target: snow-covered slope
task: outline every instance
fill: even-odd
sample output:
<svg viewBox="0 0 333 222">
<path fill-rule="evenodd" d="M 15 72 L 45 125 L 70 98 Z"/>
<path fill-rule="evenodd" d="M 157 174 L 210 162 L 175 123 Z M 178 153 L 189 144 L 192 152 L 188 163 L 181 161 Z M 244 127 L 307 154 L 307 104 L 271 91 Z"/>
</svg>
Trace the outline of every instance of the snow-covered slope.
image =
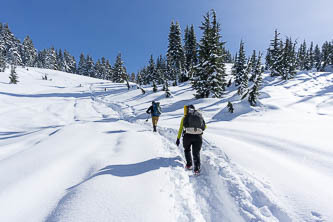
<svg viewBox="0 0 333 222">
<path fill-rule="evenodd" d="M 128 91 L 124 84 L 117 84 L 62 72 L 32 68 L 27 69 L 17 68 L 20 84 L 8 85 L 8 71 L 0 74 L 0 221 L 201 221 L 333 221 L 332 201 L 333 197 L 333 152 L 331 143 L 331 133 L 333 129 L 333 73 L 299 73 L 296 79 L 286 82 L 266 76 L 261 94 L 260 107 L 251 108 L 246 101 L 240 101 L 234 90 L 228 91 L 223 99 L 193 99 L 193 91 L 188 83 L 175 87 L 170 87 L 173 97 L 167 99 L 162 91 L 153 94 L 151 88 L 146 88 L 146 94 L 135 88 Z M 202 153 L 202 174 L 197 178 L 183 169 L 184 161 L 182 148 L 175 145 L 176 135 L 185 104 L 193 104 L 202 111 L 208 126 L 205 132 Z M 158 133 L 153 133 L 151 123 L 145 121 L 147 117 L 146 110 L 153 100 L 161 102 L 163 112 L 158 125 Z M 235 114 L 228 113 L 226 107 L 228 101 L 234 102 Z M 41 80 L 46 73 L 49 80 Z"/>
</svg>

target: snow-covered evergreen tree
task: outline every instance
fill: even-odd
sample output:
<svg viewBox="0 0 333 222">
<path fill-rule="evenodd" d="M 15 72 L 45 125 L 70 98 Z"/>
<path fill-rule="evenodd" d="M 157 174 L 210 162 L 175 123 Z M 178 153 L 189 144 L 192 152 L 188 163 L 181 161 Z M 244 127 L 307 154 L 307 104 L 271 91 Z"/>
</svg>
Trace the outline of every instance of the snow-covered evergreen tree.
<svg viewBox="0 0 333 222">
<path fill-rule="evenodd" d="M 130 81 L 134 83 L 136 79 L 136 76 L 134 72 L 132 72 L 130 76 Z"/>
<path fill-rule="evenodd" d="M 136 82 L 140 87 L 142 85 L 144 81 L 142 75 L 142 71 L 139 71 L 136 76 Z"/>
<path fill-rule="evenodd" d="M 259 54 L 256 65 L 255 66 L 255 71 L 254 69 L 255 77 L 254 84 L 251 89 L 249 93 L 248 100 L 251 106 L 256 106 L 258 97 L 259 96 L 259 92 L 261 85 L 262 81 L 262 77 L 263 69 L 261 65 L 261 58 L 262 56 L 260 52 Z"/>
<path fill-rule="evenodd" d="M 281 45 L 281 41 L 279 37 L 280 34 L 276 29 L 275 32 L 274 38 L 271 42 L 269 50 L 270 56 L 270 62 L 269 66 L 271 71 L 271 76 L 278 76 L 279 74 L 280 64 L 281 66 L 280 62 L 282 51 Z"/>
<path fill-rule="evenodd" d="M 234 60 L 233 60 L 231 52 L 228 50 L 224 49 L 225 58 L 225 62 L 228 63 L 233 63 Z"/>
<path fill-rule="evenodd" d="M 45 59 L 46 55 L 46 51 L 45 49 L 41 51 L 38 51 L 37 55 L 36 66 L 39 68 L 44 68 L 45 66 Z"/>
<path fill-rule="evenodd" d="M 113 74 L 113 70 L 111 65 L 109 61 L 110 60 L 106 60 L 106 66 L 105 64 L 106 72 L 106 80 L 112 80 Z"/>
<path fill-rule="evenodd" d="M 255 78 L 255 72 L 254 72 L 256 65 L 257 61 L 256 50 L 253 50 L 253 52 L 249 60 L 248 67 L 249 77 L 250 75 L 249 81 L 253 82 Z"/>
<path fill-rule="evenodd" d="M 121 57 L 121 53 L 120 52 L 117 56 L 115 63 L 113 67 L 114 72 L 113 81 L 114 82 L 118 83 L 122 83 L 124 82 L 127 75 L 126 70 L 123 64 L 124 64 Z"/>
<path fill-rule="evenodd" d="M 8 24 L 4 24 L 1 29 L 0 38 L 1 39 L 2 39 L 1 43 L 4 47 L 3 55 L 5 58 L 6 62 L 9 62 L 7 63 L 17 65 L 21 65 L 23 64 L 21 54 L 22 50 L 22 46 L 19 40 L 15 38 L 15 37 L 8 27 Z"/>
<path fill-rule="evenodd" d="M 0 72 L 4 72 L 6 67 L 5 59 L 3 55 L 0 53 Z"/>
<path fill-rule="evenodd" d="M 9 77 L 10 81 L 10 84 L 16 84 L 20 81 L 18 81 L 18 76 L 15 69 L 17 68 L 13 65 L 11 65 L 11 72 Z"/>
<path fill-rule="evenodd" d="M 324 71 L 325 67 L 329 64 L 330 64 L 331 61 L 330 60 L 331 56 L 330 55 L 332 52 L 332 46 L 330 42 L 326 41 L 323 45 L 322 47 L 321 62 L 322 60 L 321 69 L 320 71 Z"/>
<path fill-rule="evenodd" d="M 221 41 L 220 28 L 220 24 L 217 22 L 215 10 L 212 10 L 204 16 L 204 20 L 200 29 L 203 30 L 203 35 L 200 41 L 199 48 L 199 63 L 194 69 L 194 76 L 192 82 L 192 86 L 196 91 L 196 98 L 206 98 L 211 96 L 213 97 L 220 98 L 226 86 L 225 77 L 226 76 L 224 64 L 224 56 L 225 58 L 223 47 L 224 43 Z"/>
<path fill-rule="evenodd" d="M 187 80 L 187 78 L 184 71 L 185 65 L 185 56 L 182 44 L 181 31 L 180 26 L 178 22 L 176 22 L 176 24 L 172 21 L 170 28 L 169 37 L 168 39 L 169 41 L 168 49 L 167 54 L 167 60 L 168 64 L 171 68 L 171 72 L 170 73 L 172 78 L 177 85 L 178 81 L 182 82 Z"/>
<path fill-rule="evenodd" d="M 4 71 L 6 66 L 5 53 L 5 48 L 4 41 L 1 36 L 2 23 L 0 23 L 0 72 L 3 72 Z"/>
<path fill-rule="evenodd" d="M 87 75 L 87 66 L 85 57 L 83 53 L 82 54 L 81 52 L 79 61 L 78 66 L 77 73 L 80 75 Z"/>
<path fill-rule="evenodd" d="M 151 55 L 148 66 L 147 65 L 146 81 L 149 83 L 154 82 L 154 84 L 156 80 L 158 80 L 156 72 L 156 69 L 154 60 L 153 55 Z"/>
<path fill-rule="evenodd" d="M 319 47 L 318 44 L 315 46 L 314 55 L 314 65 L 318 72 L 321 68 L 321 52 Z"/>
<path fill-rule="evenodd" d="M 66 72 L 66 67 L 67 65 L 65 59 L 64 61 L 64 57 L 61 49 L 59 49 L 57 54 L 57 66 L 58 70 Z"/>
<path fill-rule="evenodd" d="M 86 62 L 86 68 L 87 76 L 95 78 L 96 76 L 95 72 L 95 68 L 93 67 L 95 67 L 94 62 L 91 56 L 87 55 Z"/>
<path fill-rule="evenodd" d="M 95 64 L 94 68 L 95 72 L 95 77 L 101 79 L 102 79 L 102 68 L 100 59 L 99 58 Z"/>
<path fill-rule="evenodd" d="M 32 41 L 29 36 L 26 36 L 23 42 L 23 51 L 22 60 L 24 65 L 30 67 L 34 67 L 36 62 L 37 56 L 37 51 L 34 46 Z"/>
<path fill-rule="evenodd" d="M 57 55 L 55 50 L 54 47 L 49 48 L 51 49 L 46 50 L 45 61 L 44 68 L 48 69 L 57 70 L 58 70 Z"/>
<path fill-rule="evenodd" d="M 166 73 L 167 67 L 165 59 L 160 55 L 157 60 L 156 63 L 156 72 L 157 76 L 156 78 L 158 83 L 160 84 L 164 83 L 164 82 L 166 78 Z"/>
<path fill-rule="evenodd" d="M 188 74 L 195 64 L 196 65 L 198 61 L 197 56 L 197 43 L 193 25 L 192 24 L 190 28 L 186 27 L 185 32 L 184 44 L 185 58 L 185 68 Z"/>
<path fill-rule="evenodd" d="M 249 80 L 249 76 L 252 70 L 251 59 L 249 59 L 246 66 L 245 65 L 245 69 L 241 72 L 239 77 L 240 83 L 238 87 L 238 94 L 242 96 L 242 100 L 244 96 L 244 92 L 246 94 L 247 92 Z"/>
<path fill-rule="evenodd" d="M 66 50 L 64 50 L 64 62 L 65 64 L 64 71 L 70 73 L 75 73 L 77 72 L 76 67 L 76 61 L 74 57 L 75 56 L 73 56 Z"/>
<path fill-rule="evenodd" d="M 242 81 L 242 77 L 245 75 L 246 71 L 246 57 L 244 48 L 244 44 L 243 41 L 241 41 L 239 51 L 237 55 L 236 61 L 233 67 L 233 71 L 232 71 L 235 78 L 235 85 L 238 86 L 240 85 Z"/>
<path fill-rule="evenodd" d="M 307 68 L 308 59 L 307 56 L 307 49 L 306 42 L 304 39 L 304 41 L 300 46 L 298 51 L 297 58 L 298 68 L 301 70 L 306 70 Z"/>
<path fill-rule="evenodd" d="M 271 65 L 272 61 L 271 60 L 271 53 L 269 48 L 268 47 L 265 59 L 265 70 L 267 70 L 267 71 L 271 69 Z"/>
<path fill-rule="evenodd" d="M 229 112 L 232 113 L 234 112 L 234 108 L 231 102 L 229 100 L 227 106 Z"/>
<path fill-rule="evenodd" d="M 314 68 L 315 64 L 315 58 L 314 49 L 313 42 L 311 42 L 310 47 L 308 51 L 308 60 L 309 62 L 308 66 L 308 70 L 310 70 Z"/>
<path fill-rule="evenodd" d="M 157 92 L 158 91 L 157 86 L 155 82 L 155 80 L 153 80 L 153 92 Z"/>
<path fill-rule="evenodd" d="M 279 74 L 283 79 L 287 80 L 293 78 L 296 74 L 297 61 L 296 57 L 295 46 L 296 48 L 296 43 L 293 43 L 291 38 L 287 38 L 283 46 L 283 50 L 281 55 L 279 64 L 280 64 Z M 308 63 L 305 58 L 305 63 Z"/>
</svg>

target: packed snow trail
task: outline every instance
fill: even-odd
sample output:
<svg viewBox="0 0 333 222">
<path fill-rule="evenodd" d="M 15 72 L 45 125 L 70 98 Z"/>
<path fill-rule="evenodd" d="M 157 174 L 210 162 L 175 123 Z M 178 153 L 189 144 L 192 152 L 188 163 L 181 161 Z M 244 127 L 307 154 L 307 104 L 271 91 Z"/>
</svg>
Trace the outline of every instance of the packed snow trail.
<svg viewBox="0 0 333 222">
<path fill-rule="evenodd" d="M 333 198 L 332 187 L 333 152 L 328 146 L 333 123 L 331 78 L 333 74 L 325 73 L 302 73 L 297 79 L 286 82 L 265 78 L 260 107 L 252 108 L 245 102 L 240 102 L 232 88 L 222 100 L 208 99 L 195 100 L 190 85 L 186 83 L 170 88 L 173 97 L 166 99 L 163 90 L 153 94 L 150 88 L 146 88 L 146 95 L 135 89 L 128 90 L 124 84 L 117 84 L 62 72 L 32 68 L 27 69 L 17 68 L 21 84 L 12 86 L 6 83 L 9 73 L 0 74 L 0 221 L 195 221 L 330 221 L 333 217 L 329 201 Z M 183 146 L 176 147 L 175 142 L 180 119 L 183 114 L 183 105 L 193 104 L 203 111 L 208 127 L 205 132 L 202 153 L 202 174 L 195 178 L 192 173 L 184 170 Z M 152 133 L 151 123 L 146 123 L 146 110 L 154 99 L 161 102 L 163 112 L 158 125 L 158 133 Z M 225 107 L 230 99 L 234 104 L 237 113 L 229 114 Z M 47 73 L 49 81 L 40 80 Z"/>
</svg>

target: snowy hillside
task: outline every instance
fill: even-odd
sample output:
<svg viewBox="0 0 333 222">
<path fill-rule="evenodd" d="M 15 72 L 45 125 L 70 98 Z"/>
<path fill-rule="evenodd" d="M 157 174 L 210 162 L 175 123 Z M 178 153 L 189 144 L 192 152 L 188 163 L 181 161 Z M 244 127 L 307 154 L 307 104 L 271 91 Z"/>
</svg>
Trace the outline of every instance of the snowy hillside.
<svg viewBox="0 0 333 222">
<path fill-rule="evenodd" d="M 129 92 L 124 85 L 56 71 L 33 68 L 17 68 L 20 83 L 16 85 L 9 84 L 9 71 L 0 74 L 0 221 L 8 222 L 31 221 L 109 221 L 262 221 L 333 221 L 333 152 L 332 148 L 333 116 L 333 73 L 299 73 L 296 79 L 287 82 L 265 76 L 259 107 L 251 108 L 246 101 L 240 102 L 235 90 L 227 92 L 223 99 L 193 99 L 193 92 L 189 83 L 170 88 L 173 97 L 167 99 L 162 91 L 153 94 L 151 88 L 146 88 L 147 93 L 143 95 L 140 90 L 132 88 Z M 183 114 L 183 105 L 193 104 L 202 111 L 207 123 L 202 153 L 202 173 L 198 178 L 185 170 L 182 143 L 178 148 L 175 143 L 180 120 Z M 158 124 L 158 133 L 153 133 L 150 121 L 146 122 L 147 116 L 145 112 L 153 100 L 160 102 L 163 112 Z M 226 107 L 228 100 L 234 104 L 235 113 L 229 114 Z M 49 80 L 41 80 L 46 73 Z"/>
</svg>

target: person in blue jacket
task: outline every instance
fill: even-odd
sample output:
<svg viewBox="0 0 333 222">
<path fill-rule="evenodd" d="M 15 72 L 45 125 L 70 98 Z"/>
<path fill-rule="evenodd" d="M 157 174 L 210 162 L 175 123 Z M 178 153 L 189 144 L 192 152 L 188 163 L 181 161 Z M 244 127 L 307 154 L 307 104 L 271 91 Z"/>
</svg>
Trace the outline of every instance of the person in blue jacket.
<svg viewBox="0 0 333 222">
<path fill-rule="evenodd" d="M 153 131 L 156 132 L 157 122 L 158 124 L 159 116 L 160 116 L 162 112 L 160 107 L 160 103 L 158 102 L 152 101 L 152 105 L 147 109 L 146 113 L 151 114 L 152 117 Z"/>
</svg>

